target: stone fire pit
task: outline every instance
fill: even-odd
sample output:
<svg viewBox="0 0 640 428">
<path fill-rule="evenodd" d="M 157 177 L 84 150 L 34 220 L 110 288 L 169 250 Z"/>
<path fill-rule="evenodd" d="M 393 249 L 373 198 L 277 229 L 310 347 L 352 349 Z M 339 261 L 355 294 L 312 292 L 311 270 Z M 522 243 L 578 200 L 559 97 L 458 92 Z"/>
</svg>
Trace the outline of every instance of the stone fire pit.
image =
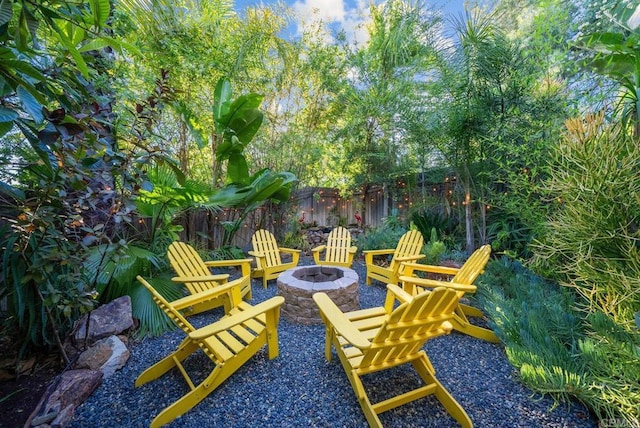
<svg viewBox="0 0 640 428">
<path fill-rule="evenodd" d="M 311 296 L 317 292 L 325 292 L 343 312 L 351 311 L 360 309 L 358 297 L 358 275 L 354 270 L 342 267 L 326 266 L 301 266 L 283 272 L 277 279 L 277 294 L 285 297 L 285 302 L 281 308 L 281 315 L 289 321 L 304 324 L 318 324 L 322 322 L 318 309 Z"/>
</svg>

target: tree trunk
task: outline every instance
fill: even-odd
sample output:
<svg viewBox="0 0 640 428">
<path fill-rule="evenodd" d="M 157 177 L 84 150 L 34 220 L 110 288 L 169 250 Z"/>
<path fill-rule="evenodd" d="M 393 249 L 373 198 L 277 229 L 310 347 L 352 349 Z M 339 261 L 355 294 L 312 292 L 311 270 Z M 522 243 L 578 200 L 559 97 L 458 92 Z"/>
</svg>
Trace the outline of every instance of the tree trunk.
<svg viewBox="0 0 640 428">
<path fill-rule="evenodd" d="M 487 243 L 487 209 L 485 204 L 481 202 L 480 207 L 481 225 L 479 229 L 479 240 L 480 244 L 484 244 Z"/>
<path fill-rule="evenodd" d="M 367 196 L 368 191 L 370 188 L 370 184 L 365 184 L 363 187 L 362 204 L 362 208 L 360 214 L 362 219 L 360 228 L 363 230 L 365 229 L 366 221 L 366 216 L 367 208 L 366 210 Z"/>
<path fill-rule="evenodd" d="M 466 235 L 466 249 L 469 255 L 473 252 L 475 248 L 474 241 L 474 236 L 472 215 L 470 190 L 467 188 L 465 191 L 465 213 Z"/>
</svg>

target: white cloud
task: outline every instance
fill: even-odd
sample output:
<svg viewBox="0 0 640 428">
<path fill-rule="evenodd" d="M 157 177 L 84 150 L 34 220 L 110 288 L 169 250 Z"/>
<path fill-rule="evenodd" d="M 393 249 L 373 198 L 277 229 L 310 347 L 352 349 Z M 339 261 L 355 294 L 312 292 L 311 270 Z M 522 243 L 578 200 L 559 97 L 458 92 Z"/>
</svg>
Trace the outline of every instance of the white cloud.
<svg viewBox="0 0 640 428">
<path fill-rule="evenodd" d="M 368 39 L 368 34 L 366 29 L 366 25 L 370 20 L 369 2 L 366 0 L 357 0 L 352 8 L 346 5 L 344 0 L 298 0 L 293 3 L 292 8 L 297 16 L 299 21 L 297 25 L 297 30 L 300 35 L 304 28 L 314 22 L 322 21 L 325 25 L 335 29 L 343 29 L 349 41 L 361 44 L 365 43 Z M 334 40 L 326 40 L 331 43 Z"/>
<path fill-rule="evenodd" d="M 345 19 L 342 23 L 342 26 L 348 39 L 360 45 L 365 44 L 369 39 L 369 35 L 367 29 L 367 24 L 372 20 L 368 3 L 363 0 L 359 0 L 355 8 L 349 10 Z"/>
<path fill-rule="evenodd" d="M 345 11 L 345 6 L 343 0 L 304 0 L 302 1 L 296 1 L 292 6 L 293 9 L 301 20 L 301 21 L 306 22 L 317 20 L 321 20 L 326 23 L 339 22 L 344 21 Z"/>
</svg>

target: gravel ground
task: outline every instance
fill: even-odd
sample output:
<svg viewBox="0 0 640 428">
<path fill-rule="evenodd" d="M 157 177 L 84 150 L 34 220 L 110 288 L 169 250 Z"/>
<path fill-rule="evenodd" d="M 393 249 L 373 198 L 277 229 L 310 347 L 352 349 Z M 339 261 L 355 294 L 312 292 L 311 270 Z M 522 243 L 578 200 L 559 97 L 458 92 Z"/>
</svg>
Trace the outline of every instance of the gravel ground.
<svg viewBox="0 0 640 428">
<path fill-rule="evenodd" d="M 290 323 L 281 317 L 279 327 L 280 356 L 269 361 L 265 347 L 197 406 L 171 423 L 171 427 L 282 427 L 362 427 L 368 425 L 335 352 L 331 363 L 324 359 L 324 329 L 322 325 L 306 326 Z M 490 343 L 455 333 L 427 341 L 426 350 L 436 370 L 437 377 L 465 409 L 476 427 L 598 427 L 597 422 L 584 407 L 578 404 L 554 406 L 553 400 L 534 393 L 517 382 L 517 373 L 509 363 L 502 345 Z M 146 427 L 158 413 L 189 390 L 178 371 L 174 370 L 159 379 L 135 389 L 133 385 L 136 378 L 142 371 L 176 348 L 185 336 L 179 330 L 155 338 L 146 339 L 131 346 L 131 356 L 126 366 L 108 379 L 77 409 L 71 427 Z M 443 427 L 458 426 L 434 397 L 427 397 L 379 415 L 382 422 L 387 427 Z M 409 368 L 402 367 L 369 376 L 367 387 L 372 400 L 385 399 L 393 389 L 404 390 L 420 378 Z M 361 308 L 382 306 L 386 289 L 377 281 L 371 286 L 364 285 L 365 268 L 361 262 L 355 262 L 354 267 L 361 279 L 359 293 Z M 188 360 L 187 369 L 195 379 L 203 379 L 212 369 L 211 361 L 199 352 Z M 276 281 L 270 281 L 266 291 L 258 280 L 253 280 L 253 304 L 263 301 L 276 294 Z M 220 309 L 190 318 L 193 324 L 199 326 L 208 324 L 221 316 Z M 301 264 L 310 264 L 309 259 L 305 257 Z"/>
</svg>

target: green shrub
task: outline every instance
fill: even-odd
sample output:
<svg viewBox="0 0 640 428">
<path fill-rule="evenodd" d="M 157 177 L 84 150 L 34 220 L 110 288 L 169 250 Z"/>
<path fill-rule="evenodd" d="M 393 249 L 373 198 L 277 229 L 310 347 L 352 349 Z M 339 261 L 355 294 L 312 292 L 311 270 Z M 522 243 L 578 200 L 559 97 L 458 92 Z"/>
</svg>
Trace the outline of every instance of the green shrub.
<svg viewBox="0 0 640 428">
<path fill-rule="evenodd" d="M 552 275 L 563 284 L 574 288 L 584 297 L 586 305 L 591 312 L 601 311 L 611 316 L 620 324 L 630 328 L 634 325 L 634 314 L 640 306 L 640 248 L 639 244 L 640 214 L 640 181 L 637 176 L 640 163 L 640 145 L 619 125 L 606 124 L 603 114 L 567 121 L 567 132 L 562 143 L 558 145 L 556 159 L 548 185 L 552 197 L 560 204 L 546 227 L 546 232 L 534 248 L 537 268 L 546 275 Z"/>
<path fill-rule="evenodd" d="M 418 209 L 411 214 L 411 221 L 424 236 L 428 236 L 434 227 L 437 231 L 437 232 L 443 235 L 452 235 L 455 231 L 456 227 L 459 223 L 459 221 L 453 214 L 448 214 L 443 205 L 439 205 L 430 207 Z"/>
<path fill-rule="evenodd" d="M 206 259 L 215 261 L 218 260 L 226 260 L 243 259 L 247 257 L 244 252 L 241 248 L 234 246 L 225 246 L 209 251 L 207 255 Z"/>
<path fill-rule="evenodd" d="M 428 264 L 435 265 L 439 264 L 440 261 L 447 250 L 446 246 L 443 242 L 439 240 L 437 232 L 435 226 L 431 231 L 429 242 L 425 244 L 422 250 L 426 257 L 420 261 Z"/>
<path fill-rule="evenodd" d="M 489 211 L 487 217 L 487 242 L 491 242 L 493 251 L 507 254 L 514 257 L 527 259 L 531 256 L 529 246 L 534 236 L 534 231 L 526 225 L 520 213 L 511 213 L 498 207 Z"/>
<path fill-rule="evenodd" d="M 298 249 L 304 252 L 310 251 L 311 246 L 307 238 L 306 234 L 298 232 L 297 230 L 285 232 L 283 237 L 281 246 L 287 248 L 291 248 Z"/>
<path fill-rule="evenodd" d="M 368 250 L 397 248 L 396 247 L 401 237 L 408 230 L 400 228 L 391 228 L 383 226 L 369 230 L 362 234 L 358 238 L 358 249 L 361 251 Z"/>
<path fill-rule="evenodd" d="M 573 290 L 543 279 L 525 268 L 519 263 L 504 257 L 488 264 L 484 274 L 478 280 L 479 289 L 476 298 L 491 320 L 490 324 L 505 346 L 507 355 L 511 363 L 518 368 L 522 382 L 535 392 L 549 394 L 559 401 L 578 400 L 584 403 L 600 418 L 626 420 L 631 427 L 640 420 L 640 336 L 636 333 L 631 333 L 619 325 L 609 316 L 601 312 L 595 312 L 584 318 L 584 313 L 576 308 L 579 297 Z"/>
</svg>

